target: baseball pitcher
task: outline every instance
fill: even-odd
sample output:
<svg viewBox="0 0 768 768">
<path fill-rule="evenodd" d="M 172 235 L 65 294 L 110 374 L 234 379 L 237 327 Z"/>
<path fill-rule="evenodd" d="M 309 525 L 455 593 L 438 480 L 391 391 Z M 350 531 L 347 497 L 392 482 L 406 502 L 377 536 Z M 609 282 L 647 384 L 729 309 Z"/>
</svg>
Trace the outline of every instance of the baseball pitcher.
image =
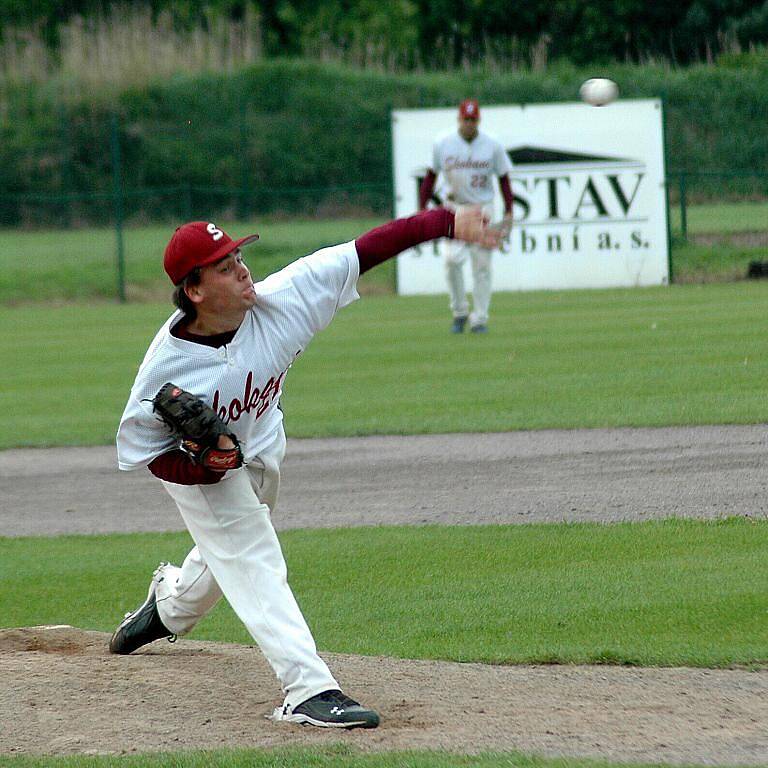
<svg viewBox="0 0 768 768">
<path fill-rule="evenodd" d="M 501 232 L 490 227 L 480 208 L 452 211 L 437 209 L 394 221 L 370 231 L 355 240 L 316 251 L 255 284 L 240 249 L 258 238 L 257 234 L 234 240 L 212 222 L 191 222 L 176 230 L 165 250 L 164 267 L 173 285 L 177 309 L 157 332 L 139 368 L 116 435 L 120 470 L 150 469 L 175 502 L 195 544 L 180 567 L 164 562 L 153 573 L 145 601 L 122 621 L 111 638 L 110 651 L 126 655 L 153 641 L 187 634 L 224 595 L 269 662 L 284 692 L 284 701 L 271 716 L 276 721 L 340 728 L 376 728 L 380 715 L 345 695 L 327 665 L 317 654 L 315 642 L 288 583 L 285 560 L 270 518 L 276 510 L 285 442 L 280 397 L 288 370 L 315 335 L 330 323 L 337 311 L 359 298 L 356 287 L 360 274 L 402 251 L 425 241 L 443 237 L 493 248 L 499 245 Z"/>
</svg>

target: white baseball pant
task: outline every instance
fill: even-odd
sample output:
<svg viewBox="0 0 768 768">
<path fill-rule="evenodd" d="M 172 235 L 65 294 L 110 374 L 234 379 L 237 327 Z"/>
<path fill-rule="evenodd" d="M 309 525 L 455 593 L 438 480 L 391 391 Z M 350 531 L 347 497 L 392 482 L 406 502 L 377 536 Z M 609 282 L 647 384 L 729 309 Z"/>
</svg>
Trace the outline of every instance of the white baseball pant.
<svg viewBox="0 0 768 768">
<path fill-rule="evenodd" d="M 488 324 L 491 295 L 491 265 L 492 251 L 462 241 L 445 239 L 443 243 L 443 250 L 450 301 L 450 308 L 454 318 L 468 318 L 471 327 Z M 471 314 L 467 296 L 464 277 L 464 266 L 468 256 L 470 260 L 473 280 L 472 297 L 473 306 Z M 492 216 L 492 206 L 484 206 L 483 210 L 488 216 Z"/>
<path fill-rule="evenodd" d="M 157 606 L 162 623 L 174 634 L 184 635 L 213 608 L 223 594 L 256 642 L 273 669 L 285 693 L 285 704 L 294 707 L 320 692 L 340 687 L 325 663 L 317 654 L 315 642 L 287 581 L 287 568 L 270 516 L 277 501 L 280 478 L 280 466 L 285 450 L 285 436 L 282 426 L 275 440 L 254 462 L 229 473 L 218 484 L 186 486 L 163 481 L 164 486 L 176 503 L 195 544 L 181 567 L 165 566 L 158 575 L 163 577 L 157 588 Z"/>
</svg>

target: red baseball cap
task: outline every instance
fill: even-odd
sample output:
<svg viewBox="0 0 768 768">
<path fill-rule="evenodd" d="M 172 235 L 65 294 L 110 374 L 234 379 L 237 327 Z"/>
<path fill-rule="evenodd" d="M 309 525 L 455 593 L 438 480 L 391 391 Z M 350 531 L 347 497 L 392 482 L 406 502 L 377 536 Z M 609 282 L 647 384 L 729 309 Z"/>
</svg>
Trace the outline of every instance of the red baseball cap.
<svg viewBox="0 0 768 768">
<path fill-rule="evenodd" d="M 164 268 L 174 285 L 178 285 L 193 269 L 211 264 L 223 258 L 240 247 L 258 239 L 260 235 L 256 234 L 234 240 L 215 224 L 208 222 L 191 222 L 177 228 L 166 247 L 164 257 Z"/>
<path fill-rule="evenodd" d="M 462 118 L 468 118 L 479 119 L 480 115 L 478 99 L 466 99 L 459 105 L 459 116 Z"/>
</svg>

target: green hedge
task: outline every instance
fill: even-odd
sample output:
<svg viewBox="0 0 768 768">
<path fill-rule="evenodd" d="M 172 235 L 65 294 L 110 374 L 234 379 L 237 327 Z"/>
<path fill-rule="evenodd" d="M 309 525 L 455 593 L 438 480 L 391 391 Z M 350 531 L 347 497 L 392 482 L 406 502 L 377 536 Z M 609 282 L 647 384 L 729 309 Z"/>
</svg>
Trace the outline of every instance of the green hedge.
<svg viewBox="0 0 768 768">
<path fill-rule="evenodd" d="M 317 193 L 298 194 L 294 188 L 348 187 L 364 183 L 374 185 L 369 194 L 349 198 L 360 207 L 382 214 L 389 212 L 391 167 L 389 111 L 393 108 L 448 106 L 471 94 L 485 103 L 526 103 L 575 100 L 580 81 L 599 72 L 570 65 L 556 65 L 543 72 L 386 75 L 295 60 L 269 61 L 229 75 L 179 76 L 140 90 L 81 94 L 72 84 L 51 82 L 35 86 L 6 86 L 0 97 L 0 225 L 42 220 L 44 207 L 56 208 L 60 200 L 20 199 L 19 195 L 108 192 L 112 190 L 110 134 L 111 116 L 117 115 L 126 189 L 185 185 L 222 187 L 219 199 L 197 202 L 220 209 L 234 204 L 227 189 L 248 189 L 247 208 L 304 212 Z M 665 97 L 667 105 L 669 170 L 715 170 L 768 171 L 768 56 L 735 56 L 718 65 L 675 70 L 660 66 L 614 65 L 607 73 L 620 83 L 622 96 L 629 98 Z M 174 214 L 180 198 L 174 190 L 153 200 L 149 217 Z M 109 216 L 109 204 L 77 201 L 77 219 L 92 220 Z"/>
</svg>

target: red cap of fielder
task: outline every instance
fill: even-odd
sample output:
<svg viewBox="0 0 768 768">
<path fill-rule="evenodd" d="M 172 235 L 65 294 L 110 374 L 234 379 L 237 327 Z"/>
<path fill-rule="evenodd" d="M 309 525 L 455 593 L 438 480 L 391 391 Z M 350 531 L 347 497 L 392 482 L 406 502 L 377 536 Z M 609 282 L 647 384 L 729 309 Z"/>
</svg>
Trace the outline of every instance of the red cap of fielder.
<svg viewBox="0 0 768 768">
<path fill-rule="evenodd" d="M 479 119 L 480 115 L 479 104 L 477 99 L 466 99 L 459 105 L 459 116 L 462 118 Z"/>
<path fill-rule="evenodd" d="M 164 268 L 174 285 L 178 285 L 193 269 L 214 263 L 240 247 L 258 239 L 258 233 L 234 240 L 214 224 L 207 222 L 190 222 L 176 229 L 165 250 L 164 259 Z"/>
</svg>

